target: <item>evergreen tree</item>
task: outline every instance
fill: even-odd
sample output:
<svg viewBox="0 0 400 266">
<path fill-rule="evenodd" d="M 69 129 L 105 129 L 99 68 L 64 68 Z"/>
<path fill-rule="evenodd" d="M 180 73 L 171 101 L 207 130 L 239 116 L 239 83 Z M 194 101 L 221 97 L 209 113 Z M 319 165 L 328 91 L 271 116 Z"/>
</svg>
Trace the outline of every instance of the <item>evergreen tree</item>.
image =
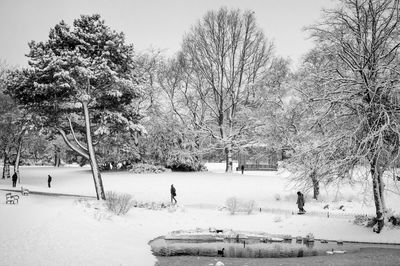
<svg viewBox="0 0 400 266">
<path fill-rule="evenodd" d="M 72 28 L 62 21 L 50 30 L 49 39 L 45 42 L 38 42 L 32 41 L 29 45 L 30 51 L 28 55 L 30 68 L 12 72 L 7 83 L 8 91 L 16 101 L 40 117 L 44 126 L 55 129 L 62 136 L 68 147 L 90 161 L 96 192 L 98 199 L 106 199 L 94 148 L 94 138 L 101 142 L 101 137 L 118 131 L 135 132 L 143 129 L 137 125 L 137 115 L 132 111 L 135 99 L 140 96 L 140 87 L 141 79 L 135 72 L 133 45 L 126 45 L 124 34 L 111 30 L 98 15 L 82 16 L 74 21 Z M 74 141 L 68 138 L 69 133 Z M 80 137 L 84 137 L 85 144 Z M 84 133 L 80 135 L 75 132 Z"/>
</svg>

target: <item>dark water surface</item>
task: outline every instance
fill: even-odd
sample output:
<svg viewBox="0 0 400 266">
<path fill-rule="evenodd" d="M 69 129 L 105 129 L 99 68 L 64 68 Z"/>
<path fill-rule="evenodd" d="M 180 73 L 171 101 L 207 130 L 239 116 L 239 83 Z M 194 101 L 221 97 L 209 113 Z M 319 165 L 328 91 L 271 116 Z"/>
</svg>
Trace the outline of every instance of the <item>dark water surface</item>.
<svg viewBox="0 0 400 266">
<path fill-rule="evenodd" d="M 362 248 L 360 251 L 352 253 L 341 254 L 322 256 L 316 256 L 296 258 L 220 258 L 206 257 L 186 256 L 164 257 L 157 257 L 158 261 L 154 266 L 180 266 L 184 265 L 197 266 L 207 266 L 214 265 L 218 261 L 223 262 L 225 266 L 260 266 L 297 265 L 315 266 L 319 265 L 330 266 L 340 266 L 344 265 L 357 266 L 373 266 L 377 265 L 382 266 L 396 266 L 400 265 L 400 253 L 399 249 L 378 248 Z"/>
<path fill-rule="evenodd" d="M 319 265 L 323 264 L 330 265 L 400 265 L 400 245 L 363 244 L 357 243 L 339 243 L 332 241 L 327 243 L 317 240 L 313 242 L 309 242 L 305 240 L 297 241 L 295 239 L 282 242 L 264 242 L 259 239 L 242 239 L 238 241 L 225 239 L 220 241 L 167 240 L 162 236 L 148 243 L 151 245 L 153 253 L 158 259 L 157 266 L 188 265 L 214 265 L 217 261 L 221 261 L 226 265 Z M 344 255 L 341 251 L 345 251 Z"/>
</svg>

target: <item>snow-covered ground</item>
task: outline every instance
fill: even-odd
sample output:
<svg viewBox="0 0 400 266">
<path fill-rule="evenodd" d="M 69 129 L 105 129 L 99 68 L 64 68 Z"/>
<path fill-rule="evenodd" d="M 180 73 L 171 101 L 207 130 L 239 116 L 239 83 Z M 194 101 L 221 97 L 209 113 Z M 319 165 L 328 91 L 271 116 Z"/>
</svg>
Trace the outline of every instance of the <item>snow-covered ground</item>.
<svg viewBox="0 0 400 266">
<path fill-rule="evenodd" d="M 4 204 L 6 191 L 0 190 L 0 265 L 154 265 L 156 259 L 151 253 L 148 241 L 173 230 L 203 228 L 211 227 L 272 233 L 279 233 L 304 236 L 311 232 L 318 238 L 391 243 L 400 242 L 400 230 L 387 227 L 379 234 L 374 233 L 369 229 L 352 224 L 353 214 L 374 214 L 374 207 L 370 194 L 372 189 L 362 183 L 341 186 L 340 190 L 335 186 L 320 189 L 323 201 L 315 202 L 308 196 L 305 208 L 309 213 L 301 216 L 291 214 L 297 212 L 295 189 L 288 181 L 288 172 L 252 172 L 225 174 L 223 164 L 207 164 L 209 172 L 193 173 L 133 174 L 125 172 L 103 172 L 104 189 L 131 194 L 136 200 L 146 202 L 169 202 L 169 186 L 173 183 L 177 190 L 179 207 L 174 211 L 166 209 L 160 210 L 150 210 L 139 208 L 132 208 L 126 216 L 115 216 L 104 210 L 100 203 L 93 199 L 80 200 L 75 197 L 57 197 L 38 195 L 21 196 L 19 204 L 15 205 Z M 34 191 L 95 196 L 93 181 L 89 168 L 71 167 L 54 168 L 50 167 L 21 167 L 21 186 Z M 233 196 L 246 200 L 254 200 L 259 208 L 250 215 L 242 213 L 231 215 L 226 211 L 219 210 L 225 203 L 226 199 Z M 387 199 L 388 207 L 398 214 L 400 210 L 400 196 L 388 192 Z M 0 189 L 11 189 L 11 180 L 0 180 Z M 52 187 L 47 187 L 47 174 L 53 176 Z M 390 182 L 386 186 L 392 190 L 396 190 Z M 344 206 L 345 211 L 339 210 L 340 205 Z M 322 208 L 329 203 L 329 210 Z"/>
</svg>

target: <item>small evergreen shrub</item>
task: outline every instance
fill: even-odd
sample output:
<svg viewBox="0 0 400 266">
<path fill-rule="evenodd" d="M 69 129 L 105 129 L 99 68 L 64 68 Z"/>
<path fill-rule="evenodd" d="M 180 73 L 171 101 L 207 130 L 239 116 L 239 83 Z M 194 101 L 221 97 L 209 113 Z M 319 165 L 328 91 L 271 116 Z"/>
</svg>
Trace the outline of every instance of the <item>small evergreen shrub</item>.
<svg viewBox="0 0 400 266">
<path fill-rule="evenodd" d="M 109 191 L 107 192 L 106 193 L 106 206 L 108 210 L 117 215 L 125 215 L 135 204 L 136 203 L 132 200 L 132 196 L 128 194 L 117 193 L 113 191 Z"/>
</svg>

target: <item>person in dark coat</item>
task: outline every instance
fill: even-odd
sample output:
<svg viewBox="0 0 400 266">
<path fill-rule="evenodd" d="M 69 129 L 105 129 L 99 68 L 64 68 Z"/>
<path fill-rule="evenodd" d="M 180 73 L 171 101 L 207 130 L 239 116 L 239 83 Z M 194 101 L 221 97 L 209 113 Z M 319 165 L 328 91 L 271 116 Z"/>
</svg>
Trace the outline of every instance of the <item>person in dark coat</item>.
<svg viewBox="0 0 400 266">
<path fill-rule="evenodd" d="M 177 202 L 176 198 L 175 200 L 176 194 L 176 190 L 174 186 L 173 185 L 172 183 L 170 190 L 171 198 L 171 203 L 175 202 L 173 203 L 176 204 Z"/>
<path fill-rule="evenodd" d="M 51 185 L 52 178 L 49 174 L 48 176 L 48 186 L 50 189 Z"/>
<path fill-rule="evenodd" d="M 298 202 L 296 202 L 298 206 L 299 210 L 299 212 L 304 212 L 302 213 L 307 212 L 304 209 L 305 202 L 304 197 L 304 196 L 299 190 L 297 193 L 298 196 L 297 201 Z"/>
<path fill-rule="evenodd" d="M 241 165 L 241 172 L 243 176 L 244 173 L 244 165 Z"/>
<path fill-rule="evenodd" d="M 15 171 L 12 177 L 12 181 L 13 187 L 16 187 L 16 184 L 18 179 L 18 175 L 16 173 Z"/>
</svg>

